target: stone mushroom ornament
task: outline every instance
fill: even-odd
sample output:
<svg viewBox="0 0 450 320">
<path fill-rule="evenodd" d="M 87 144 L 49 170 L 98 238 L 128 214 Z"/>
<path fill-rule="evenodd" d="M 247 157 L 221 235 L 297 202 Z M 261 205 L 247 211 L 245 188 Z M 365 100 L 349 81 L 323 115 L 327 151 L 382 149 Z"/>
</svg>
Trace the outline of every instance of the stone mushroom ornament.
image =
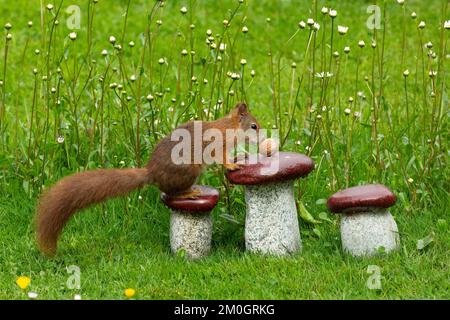
<svg viewBox="0 0 450 320">
<path fill-rule="evenodd" d="M 176 253 L 181 250 L 184 250 L 186 255 L 189 259 L 197 259 L 208 255 L 211 248 L 212 230 L 212 218 L 210 213 L 217 203 L 219 199 L 219 193 L 217 189 L 206 186 L 199 186 L 197 185 L 192 187 L 201 191 L 200 195 L 194 199 L 183 199 L 169 196 L 163 193 L 161 195 L 161 199 L 164 204 L 171 209 L 170 218 L 170 243 L 172 252 Z"/>
<path fill-rule="evenodd" d="M 400 244 L 400 239 L 396 222 L 395 221 L 388 209 L 396 202 L 396 197 L 385 185 L 375 184 L 367 185 L 357 186 L 342 190 L 334 194 L 328 199 L 327 204 L 330 211 L 334 213 L 341 213 L 342 217 L 340 225 L 342 246 L 344 251 L 358 257 L 376 255 L 382 246 L 387 253 L 399 248 Z"/>
<path fill-rule="evenodd" d="M 246 212 L 245 231 L 245 244 L 247 250 L 264 254 L 283 255 L 289 255 L 301 250 L 301 242 L 296 204 L 294 194 L 294 180 L 309 174 L 314 169 L 314 162 L 307 156 L 291 152 L 278 152 L 268 157 L 264 157 L 252 154 L 248 156 L 247 164 L 243 165 L 237 170 L 227 172 L 227 179 L 234 184 L 243 185 L 245 189 Z"/>
</svg>

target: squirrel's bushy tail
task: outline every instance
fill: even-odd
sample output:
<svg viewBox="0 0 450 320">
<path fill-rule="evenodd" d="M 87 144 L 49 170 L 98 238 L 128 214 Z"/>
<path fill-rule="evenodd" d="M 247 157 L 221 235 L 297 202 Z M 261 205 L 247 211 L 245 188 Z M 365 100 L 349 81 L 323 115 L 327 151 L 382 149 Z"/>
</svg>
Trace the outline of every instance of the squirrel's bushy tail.
<svg viewBox="0 0 450 320">
<path fill-rule="evenodd" d="M 77 211 L 110 198 L 121 196 L 150 183 L 150 175 L 147 169 L 144 168 L 140 169 L 103 169 L 84 172 L 65 177 L 41 196 L 37 211 L 36 224 L 37 241 L 41 251 L 50 256 L 56 253 L 57 242 L 60 234 L 65 224 Z"/>
</svg>

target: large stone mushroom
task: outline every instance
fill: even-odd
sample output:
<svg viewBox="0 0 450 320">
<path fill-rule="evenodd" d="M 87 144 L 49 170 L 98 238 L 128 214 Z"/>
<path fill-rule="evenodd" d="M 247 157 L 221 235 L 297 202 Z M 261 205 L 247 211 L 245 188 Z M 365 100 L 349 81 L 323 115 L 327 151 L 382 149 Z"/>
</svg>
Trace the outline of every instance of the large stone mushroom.
<svg viewBox="0 0 450 320">
<path fill-rule="evenodd" d="M 253 155 L 249 156 L 248 163 L 237 170 L 227 172 L 227 177 L 232 184 L 244 185 L 245 189 L 246 212 L 245 231 L 245 239 L 246 249 L 252 252 L 258 252 L 263 254 L 288 255 L 301 250 L 301 242 L 296 204 L 294 194 L 294 180 L 307 175 L 314 167 L 314 162 L 307 156 L 291 152 L 280 152 L 270 157 L 264 157 Z"/>
<path fill-rule="evenodd" d="M 209 253 L 211 247 L 212 229 L 212 219 L 210 214 L 211 210 L 215 207 L 219 199 L 219 193 L 217 189 L 210 187 L 197 185 L 192 188 L 201 190 L 201 193 L 197 198 L 193 199 L 171 197 L 163 193 L 161 195 L 162 202 L 171 209 L 170 220 L 170 243 L 172 252 L 176 253 L 181 250 L 185 251 L 186 257 L 193 259 L 204 257 Z"/>
<path fill-rule="evenodd" d="M 378 254 L 380 246 L 384 248 L 385 252 L 389 252 L 398 248 L 400 244 L 400 240 L 396 223 L 388 209 L 396 202 L 396 197 L 388 188 L 383 185 L 377 184 L 370 184 L 368 185 L 356 186 L 337 192 L 328 199 L 327 204 L 329 209 L 334 213 L 341 213 L 342 217 L 340 225 L 343 250 L 355 256 L 368 256 Z"/>
</svg>

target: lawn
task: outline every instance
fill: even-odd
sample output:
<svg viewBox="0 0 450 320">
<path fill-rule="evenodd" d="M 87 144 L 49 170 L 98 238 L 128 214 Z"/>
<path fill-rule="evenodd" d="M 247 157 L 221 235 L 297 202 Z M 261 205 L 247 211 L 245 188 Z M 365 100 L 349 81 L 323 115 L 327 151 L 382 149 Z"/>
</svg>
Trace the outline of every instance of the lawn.
<svg viewBox="0 0 450 320">
<path fill-rule="evenodd" d="M 449 120 L 450 9 L 448 1 L 373 1 L 343 1 L 195 0 L 157 2 L 138 0 L 40 1 L 0 1 L 0 25 L 5 25 L 0 47 L 0 299 L 29 299 L 27 292 L 36 292 L 39 299 L 73 299 L 77 293 L 84 299 L 125 299 L 124 290 L 133 287 L 136 299 L 450 299 Z M 34 238 L 33 220 L 39 192 L 70 173 L 98 168 L 140 167 L 146 163 L 156 143 L 178 124 L 193 119 L 212 120 L 225 114 L 236 102 L 245 100 L 263 127 L 279 130 L 283 150 L 305 153 L 316 162 L 315 170 L 295 184 L 297 198 L 319 224 L 299 218 L 303 252 L 287 258 L 266 257 L 245 252 L 244 236 L 245 206 L 242 187 L 228 184 L 220 166 L 212 166 L 199 181 L 219 188 L 222 198 L 213 212 L 214 225 L 212 254 L 200 261 L 190 261 L 169 251 L 169 211 L 159 200 L 159 191 L 152 186 L 83 211 L 68 223 L 60 239 L 57 256 L 48 259 L 38 251 Z M 359 260 L 341 252 L 339 217 L 328 212 L 325 199 L 341 188 L 367 183 L 383 183 L 399 197 L 391 211 L 399 227 L 402 248 L 396 252 Z M 19 275 L 31 278 L 31 284 L 23 291 L 15 284 Z M 370 270 L 379 270 L 381 286 L 373 290 L 369 285 L 376 275 Z M 73 287 L 73 265 L 80 269 L 80 287 Z M 336 18 L 321 12 L 322 6 L 337 10 Z M 314 19 L 315 25 L 308 26 L 308 18 Z"/>
</svg>

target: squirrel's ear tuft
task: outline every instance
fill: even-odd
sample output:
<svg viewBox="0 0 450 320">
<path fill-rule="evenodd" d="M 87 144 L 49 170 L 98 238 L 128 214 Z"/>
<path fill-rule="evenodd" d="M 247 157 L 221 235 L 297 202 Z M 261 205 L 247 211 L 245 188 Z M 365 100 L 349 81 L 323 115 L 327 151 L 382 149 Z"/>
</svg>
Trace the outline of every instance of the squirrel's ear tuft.
<svg viewBox="0 0 450 320">
<path fill-rule="evenodd" d="M 249 113 L 248 110 L 247 105 L 245 103 L 241 102 L 242 103 L 238 103 L 235 107 L 235 111 L 238 115 L 243 116 L 247 115 Z"/>
</svg>

